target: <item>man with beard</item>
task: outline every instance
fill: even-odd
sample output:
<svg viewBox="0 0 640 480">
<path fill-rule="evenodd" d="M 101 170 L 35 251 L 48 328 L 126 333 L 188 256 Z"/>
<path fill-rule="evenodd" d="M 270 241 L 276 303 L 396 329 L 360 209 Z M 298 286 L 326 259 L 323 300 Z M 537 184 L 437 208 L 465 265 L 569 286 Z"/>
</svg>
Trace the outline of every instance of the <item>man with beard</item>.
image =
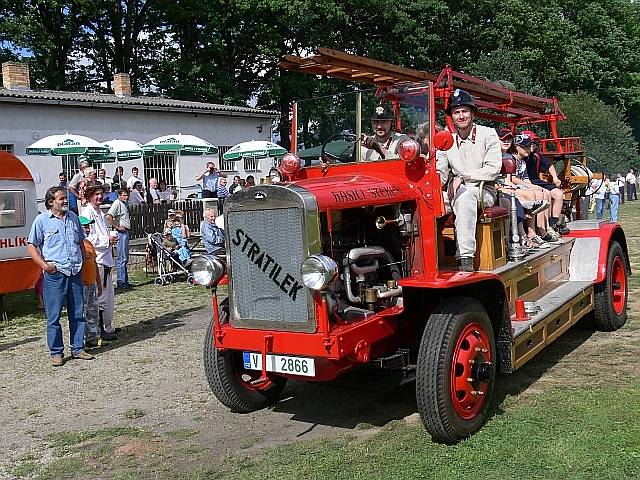
<svg viewBox="0 0 640 480">
<path fill-rule="evenodd" d="M 398 158 L 397 149 L 400 143 L 404 140 L 410 138 L 406 135 L 393 131 L 393 124 L 395 117 L 392 108 L 389 104 L 379 104 L 375 109 L 371 119 L 372 129 L 375 135 L 369 136 L 362 134 L 361 141 L 361 159 L 364 161 L 370 161 L 383 159 Z"/>
<path fill-rule="evenodd" d="M 37 216 L 32 226 L 28 239 L 28 251 L 32 259 L 44 272 L 44 303 L 47 321 L 47 341 L 51 356 L 51 362 L 54 367 L 62 366 L 64 362 L 64 345 L 60 320 L 62 308 L 66 305 L 68 316 L 72 358 L 89 360 L 94 357 L 83 350 L 85 323 L 83 315 L 84 298 L 81 271 L 84 253 L 82 243 L 85 236 L 77 215 L 69 210 L 66 192 L 61 186 L 49 188 L 45 196 L 46 211 Z"/>
<path fill-rule="evenodd" d="M 450 150 L 438 152 L 437 165 L 443 185 L 447 183 L 450 172 L 452 176 L 447 190 L 450 204 L 455 215 L 456 253 L 460 271 L 474 271 L 473 261 L 476 249 L 476 227 L 478 206 L 481 200 L 485 207 L 494 206 L 496 199 L 496 191 L 494 183 L 500 173 L 502 166 L 502 156 L 499 137 L 494 129 L 474 124 L 474 115 L 477 108 L 473 97 L 464 90 L 456 89 L 448 100 L 446 112 L 451 118 L 454 128 L 453 136 L 454 142 Z M 482 192 L 479 184 L 484 181 Z"/>
</svg>

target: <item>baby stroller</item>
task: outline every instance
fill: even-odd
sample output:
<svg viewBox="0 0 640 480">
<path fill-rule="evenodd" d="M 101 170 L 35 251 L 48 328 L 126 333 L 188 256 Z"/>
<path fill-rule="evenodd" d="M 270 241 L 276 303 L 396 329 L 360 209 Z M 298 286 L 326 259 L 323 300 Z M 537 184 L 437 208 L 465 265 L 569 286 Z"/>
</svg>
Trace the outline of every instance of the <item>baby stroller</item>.
<svg viewBox="0 0 640 480">
<path fill-rule="evenodd" d="M 179 258 L 176 253 L 165 247 L 163 243 L 164 239 L 161 233 L 148 234 L 148 241 L 147 248 L 150 254 L 155 257 L 158 272 L 158 276 L 155 278 L 154 283 L 159 286 L 167 285 L 175 281 L 177 277 L 185 274 L 188 285 L 194 285 L 193 278 L 187 267 Z"/>
</svg>

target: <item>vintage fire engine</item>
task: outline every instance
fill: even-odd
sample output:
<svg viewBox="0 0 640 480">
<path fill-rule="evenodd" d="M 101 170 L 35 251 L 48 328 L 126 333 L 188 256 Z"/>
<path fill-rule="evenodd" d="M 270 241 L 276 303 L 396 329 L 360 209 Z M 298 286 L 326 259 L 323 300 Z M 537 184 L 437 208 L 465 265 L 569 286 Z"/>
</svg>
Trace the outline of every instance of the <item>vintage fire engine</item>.
<svg viewBox="0 0 640 480">
<path fill-rule="evenodd" d="M 630 268 L 624 231 L 615 223 L 580 219 L 569 222 L 571 233 L 550 248 L 524 252 L 509 233 L 509 211 L 502 206 L 478 209 L 476 272 L 458 272 L 455 267 L 455 229 L 444 204 L 440 178 L 435 166 L 436 150 L 451 148 L 451 134 L 434 130 L 436 123 L 451 122 L 442 114 L 452 90 L 461 87 L 475 96 L 478 117 L 516 129 L 545 127 L 548 133 L 541 147 L 564 175 L 567 214 L 580 217 L 579 193 L 590 180 L 579 138 L 557 138 L 556 122 L 564 118 L 556 100 L 521 94 L 502 86 L 446 69 L 438 76 L 323 48 L 307 58 L 287 56 L 280 63 L 284 69 L 348 80 L 350 93 L 294 104 L 292 136 L 321 125 L 304 108 L 328 103 L 323 112 L 336 128 L 326 132 L 321 164 L 302 167 L 295 148 L 280 163 L 282 182 L 258 185 L 233 194 L 225 204 L 226 259 L 205 255 L 192 262 L 195 282 L 211 287 L 213 315 L 204 343 L 204 368 L 215 397 L 235 412 L 250 412 L 276 401 L 288 380 L 322 382 L 380 368 L 399 384 L 415 380 L 417 405 L 424 425 L 436 442 L 454 443 L 476 432 L 487 419 L 496 372 L 514 372 L 580 320 L 608 332 L 625 324 Z M 394 107 L 396 130 L 409 133 L 426 127 L 426 153 L 412 138 L 401 142 L 397 157 L 363 162 L 359 134 L 369 130 L 369 113 L 382 102 Z M 215 286 L 228 282 L 228 297 L 219 303 Z M 373 83 L 375 89 L 362 91 L 353 88 L 353 81 Z M 336 144 L 347 146 L 345 155 L 332 149 Z"/>
</svg>

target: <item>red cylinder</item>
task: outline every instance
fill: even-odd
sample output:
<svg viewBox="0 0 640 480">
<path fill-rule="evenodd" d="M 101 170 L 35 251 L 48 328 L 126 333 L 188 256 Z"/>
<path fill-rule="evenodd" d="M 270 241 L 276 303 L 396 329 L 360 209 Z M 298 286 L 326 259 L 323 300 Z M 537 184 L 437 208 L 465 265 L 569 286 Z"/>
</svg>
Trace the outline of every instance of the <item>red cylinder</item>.
<svg viewBox="0 0 640 480">
<path fill-rule="evenodd" d="M 515 303 L 515 307 L 516 311 L 515 318 L 516 321 L 525 321 L 530 319 L 526 312 L 524 299 L 520 298 L 517 298 Z"/>
</svg>

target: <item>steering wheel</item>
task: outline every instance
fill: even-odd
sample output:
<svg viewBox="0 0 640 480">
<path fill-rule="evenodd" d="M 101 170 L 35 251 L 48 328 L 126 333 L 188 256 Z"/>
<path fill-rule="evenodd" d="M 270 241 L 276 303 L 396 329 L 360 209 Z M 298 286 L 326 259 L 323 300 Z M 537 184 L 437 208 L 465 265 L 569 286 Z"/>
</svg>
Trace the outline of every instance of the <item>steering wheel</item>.
<svg viewBox="0 0 640 480">
<path fill-rule="evenodd" d="M 350 133 L 342 132 L 329 136 L 322 145 L 321 154 L 321 159 L 323 163 L 331 163 L 331 160 L 342 163 L 349 163 L 355 161 L 355 151 L 354 147 L 358 140 L 357 135 Z M 332 142 L 341 139 L 347 142 L 342 152 L 345 155 L 331 153 L 326 150 L 327 145 Z"/>
</svg>

